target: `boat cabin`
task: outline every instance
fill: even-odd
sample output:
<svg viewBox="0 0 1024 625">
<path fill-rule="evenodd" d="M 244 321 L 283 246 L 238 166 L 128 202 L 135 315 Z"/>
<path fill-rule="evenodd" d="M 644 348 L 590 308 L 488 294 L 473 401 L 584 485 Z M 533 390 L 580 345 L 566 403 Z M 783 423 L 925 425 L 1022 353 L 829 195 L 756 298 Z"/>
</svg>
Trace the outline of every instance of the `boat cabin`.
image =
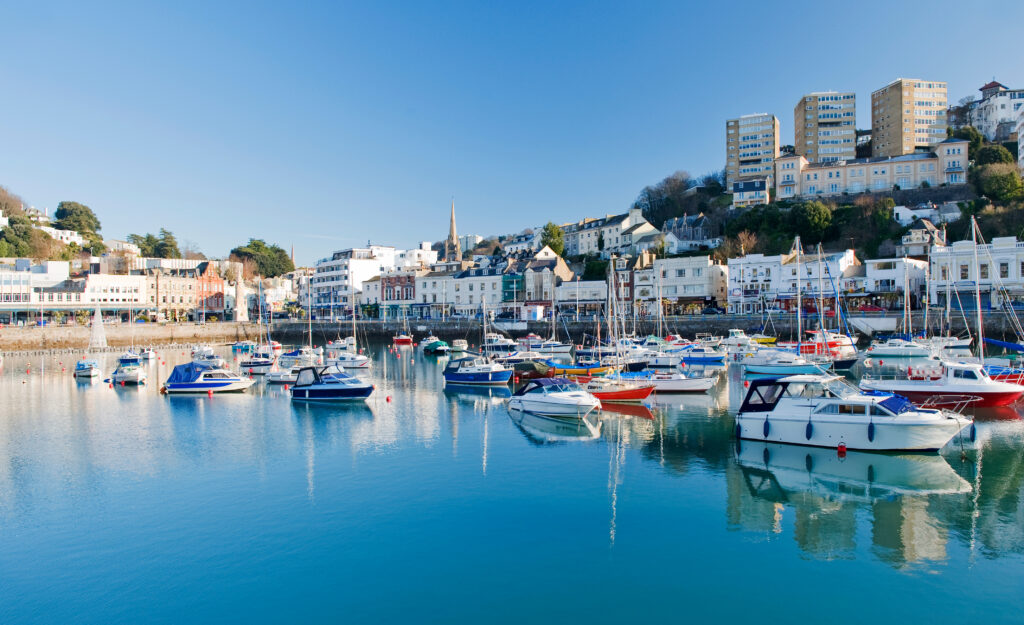
<svg viewBox="0 0 1024 625">
<path fill-rule="evenodd" d="M 823 414 L 891 417 L 907 411 L 922 411 L 902 396 L 885 393 L 863 392 L 849 385 L 839 376 L 813 375 L 795 375 L 781 378 L 752 380 L 746 396 L 740 408 L 739 413 L 773 412 L 782 401 L 799 402 L 797 406 L 807 410 L 807 414 Z"/>
<path fill-rule="evenodd" d="M 521 396 L 529 394 L 547 394 L 559 392 L 576 392 L 585 390 L 577 383 L 566 378 L 556 377 L 554 378 L 542 378 L 531 380 L 513 394 L 515 396 Z"/>
<path fill-rule="evenodd" d="M 362 386 L 363 382 L 357 378 L 343 371 L 335 365 L 329 365 L 318 367 L 304 367 L 298 373 L 293 387 L 301 387 L 325 384 L 336 384 L 355 385 Z"/>
</svg>

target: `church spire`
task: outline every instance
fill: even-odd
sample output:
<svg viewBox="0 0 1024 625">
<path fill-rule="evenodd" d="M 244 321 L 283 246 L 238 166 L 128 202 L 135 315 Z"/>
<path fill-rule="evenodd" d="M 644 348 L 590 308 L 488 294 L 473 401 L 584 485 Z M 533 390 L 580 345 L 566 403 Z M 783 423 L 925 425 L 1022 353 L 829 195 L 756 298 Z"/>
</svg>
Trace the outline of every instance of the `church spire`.
<svg viewBox="0 0 1024 625">
<path fill-rule="evenodd" d="M 445 244 L 445 260 L 450 261 L 458 261 L 462 258 L 460 241 L 457 235 L 454 202 L 452 199 L 450 222 L 450 228 L 448 238 Z"/>
</svg>

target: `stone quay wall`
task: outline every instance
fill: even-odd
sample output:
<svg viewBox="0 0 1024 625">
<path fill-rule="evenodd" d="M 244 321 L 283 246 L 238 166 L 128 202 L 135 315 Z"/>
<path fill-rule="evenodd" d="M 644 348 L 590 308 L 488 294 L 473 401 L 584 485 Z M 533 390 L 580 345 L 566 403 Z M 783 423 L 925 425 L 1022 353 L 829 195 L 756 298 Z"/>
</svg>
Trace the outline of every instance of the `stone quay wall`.
<svg viewBox="0 0 1024 625">
<path fill-rule="evenodd" d="M 111 347 L 204 344 L 226 344 L 241 340 L 256 340 L 259 335 L 258 325 L 251 323 L 222 322 L 201 324 L 110 324 L 104 326 L 107 342 Z M 0 351 L 78 350 L 88 347 L 90 330 L 88 326 L 0 327 Z M 762 317 L 755 315 L 692 315 L 666 318 L 663 333 L 676 333 L 691 339 L 698 332 L 725 336 L 732 327 L 754 332 L 762 323 Z M 448 341 L 460 338 L 479 344 L 482 328 L 480 320 L 455 319 L 451 320 L 411 320 L 407 326 L 417 340 L 431 333 Z M 1012 320 L 1003 312 L 994 311 L 983 313 L 986 336 L 1003 340 L 1016 341 Z M 356 323 L 359 339 L 388 339 L 402 330 L 404 325 L 399 322 L 369 320 Z M 307 342 L 309 324 L 301 321 L 275 322 L 272 331 L 274 339 L 290 345 Z M 489 327 L 517 337 L 530 332 L 543 336 L 551 335 L 551 321 L 511 322 L 489 322 Z M 332 339 L 351 335 L 351 322 L 316 322 L 312 324 L 313 345 L 322 345 Z M 578 321 L 568 318 L 558 322 L 557 335 L 563 341 L 568 334 L 577 343 L 597 333 L 594 320 Z M 774 334 L 786 339 L 796 336 L 796 319 L 792 314 L 773 317 Z M 657 333 L 657 320 L 646 319 L 635 322 L 635 333 L 641 336 Z M 964 332 L 964 319 L 958 314 L 953 321 L 954 333 Z M 922 328 L 923 314 L 918 312 L 913 315 L 914 328 Z M 816 319 L 804 319 L 804 329 L 816 328 Z M 627 331 L 634 331 L 634 321 L 626 321 Z M 974 315 L 967 313 L 973 331 Z M 602 324 L 601 333 L 606 336 L 607 327 Z"/>
</svg>

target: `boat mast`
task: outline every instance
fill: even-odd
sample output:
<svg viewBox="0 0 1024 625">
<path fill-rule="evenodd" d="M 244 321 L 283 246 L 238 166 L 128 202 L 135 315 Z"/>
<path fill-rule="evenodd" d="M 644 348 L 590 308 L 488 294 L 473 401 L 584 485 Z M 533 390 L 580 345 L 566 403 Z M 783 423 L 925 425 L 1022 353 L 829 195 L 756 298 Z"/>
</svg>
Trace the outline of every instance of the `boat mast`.
<svg viewBox="0 0 1024 625">
<path fill-rule="evenodd" d="M 802 328 L 802 312 L 801 289 L 801 275 L 800 256 L 801 250 L 800 237 L 796 236 L 794 244 L 796 251 L 796 297 L 797 331 L 797 354 L 799 357 L 801 350 Z"/>
<path fill-rule="evenodd" d="M 976 312 L 978 331 L 978 352 L 980 361 L 984 364 L 984 335 L 981 305 L 980 268 L 977 242 L 978 228 L 975 217 L 972 216 L 972 237 L 974 244 L 974 257 L 976 274 L 975 279 Z"/>
<path fill-rule="evenodd" d="M 907 259 L 904 256 L 904 286 L 903 290 L 904 298 L 904 321 L 905 329 L 908 335 L 908 340 L 913 340 L 913 334 L 911 312 L 909 297 L 909 280 Z"/>
<path fill-rule="evenodd" d="M 817 247 L 818 257 L 817 267 L 818 279 L 818 293 L 817 304 L 819 320 L 819 348 L 823 351 L 827 350 L 828 344 L 825 332 L 825 320 L 823 308 L 824 306 L 824 300 L 822 276 L 823 271 L 822 266 L 822 257 L 823 253 L 820 241 Z"/>
</svg>

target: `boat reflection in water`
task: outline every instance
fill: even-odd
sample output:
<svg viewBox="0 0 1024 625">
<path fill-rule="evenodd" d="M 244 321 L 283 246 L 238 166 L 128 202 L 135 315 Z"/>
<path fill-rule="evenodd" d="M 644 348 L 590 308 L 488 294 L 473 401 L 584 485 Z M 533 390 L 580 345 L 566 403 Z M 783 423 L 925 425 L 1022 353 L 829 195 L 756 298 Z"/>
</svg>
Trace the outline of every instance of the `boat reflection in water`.
<svg viewBox="0 0 1024 625">
<path fill-rule="evenodd" d="M 956 496 L 966 503 L 973 488 L 941 455 L 860 453 L 854 451 L 842 456 L 832 450 L 768 443 L 742 441 L 737 447 L 737 461 L 745 493 L 730 492 L 730 518 L 748 529 L 763 529 L 778 534 L 785 533 L 784 520 L 792 512 L 794 538 L 805 553 L 826 559 L 854 557 L 858 541 L 858 510 L 869 508 L 871 516 L 871 542 L 878 557 L 900 567 L 917 562 L 942 561 L 947 559 L 948 528 L 934 516 L 929 503 L 937 496 Z M 754 500 L 771 504 L 771 508 L 741 503 L 748 493 Z"/>
<path fill-rule="evenodd" d="M 588 441 L 597 439 L 601 432 L 601 421 L 591 421 L 588 417 L 570 420 L 547 417 L 524 411 L 514 410 L 508 410 L 510 418 L 531 443 L 538 445 L 556 444 L 577 441 Z"/>
<path fill-rule="evenodd" d="M 632 404 L 607 402 L 603 402 L 600 411 L 601 414 L 605 414 L 640 418 L 638 419 L 653 420 L 655 415 L 650 408 L 643 404 Z"/>
</svg>

